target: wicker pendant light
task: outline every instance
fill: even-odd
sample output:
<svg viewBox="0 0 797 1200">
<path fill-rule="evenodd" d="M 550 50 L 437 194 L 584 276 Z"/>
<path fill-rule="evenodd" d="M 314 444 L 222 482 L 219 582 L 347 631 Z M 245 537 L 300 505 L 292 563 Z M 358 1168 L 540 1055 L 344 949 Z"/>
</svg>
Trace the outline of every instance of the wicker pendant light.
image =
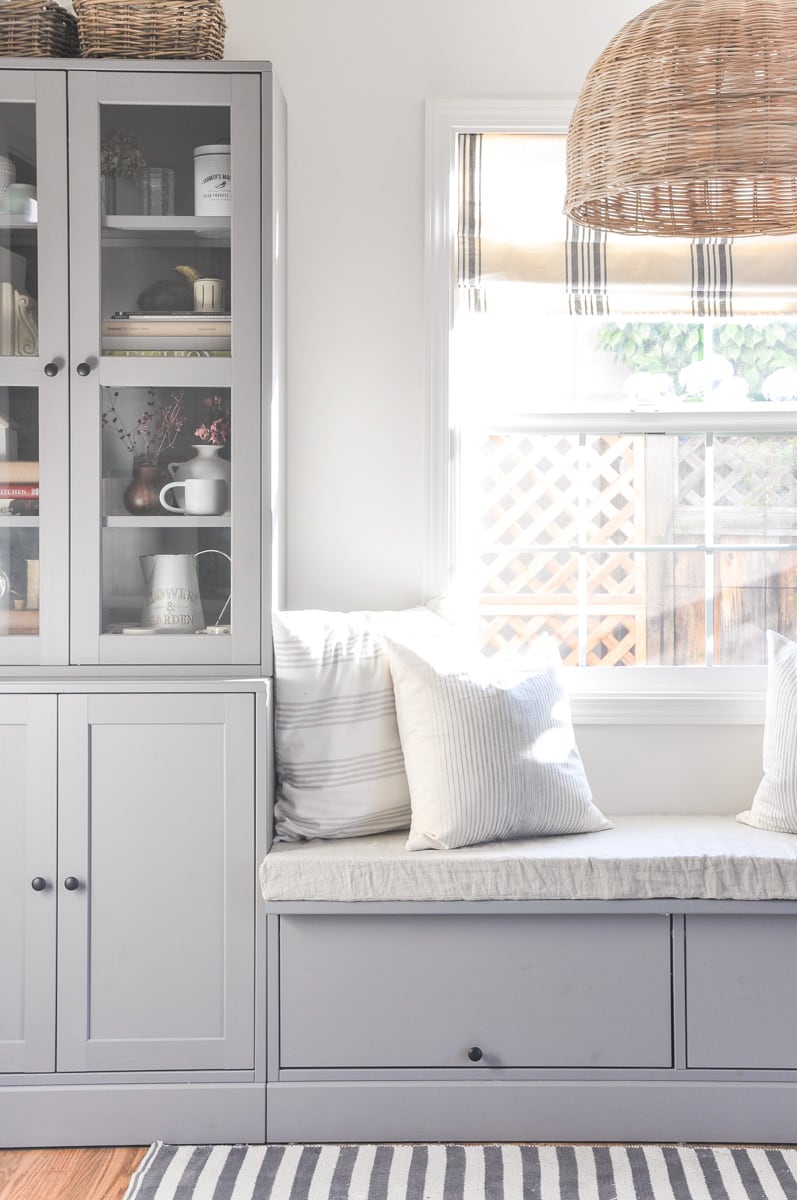
<svg viewBox="0 0 797 1200">
<path fill-rule="evenodd" d="M 701 237 L 797 233 L 797 0 L 662 0 L 623 26 L 591 68 L 575 108 L 567 137 L 567 187 L 564 212 L 576 222 L 625 234 Z"/>
</svg>

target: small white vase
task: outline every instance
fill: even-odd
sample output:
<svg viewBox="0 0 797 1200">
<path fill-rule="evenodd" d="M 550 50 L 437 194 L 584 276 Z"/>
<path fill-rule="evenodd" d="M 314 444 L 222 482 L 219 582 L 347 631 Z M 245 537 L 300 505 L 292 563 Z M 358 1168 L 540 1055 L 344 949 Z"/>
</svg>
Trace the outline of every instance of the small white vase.
<svg viewBox="0 0 797 1200">
<path fill-rule="evenodd" d="M 220 478 L 225 480 L 227 487 L 225 511 L 229 511 L 230 495 L 231 465 L 229 461 L 220 457 L 221 446 L 208 444 L 196 444 L 192 447 L 196 457 L 181 463 L 169 463 L 167 469 L 173 481 L 180 481 L 190 478 Z M 175 498 L 182 508 L 182 500 Z"/>
</svg>

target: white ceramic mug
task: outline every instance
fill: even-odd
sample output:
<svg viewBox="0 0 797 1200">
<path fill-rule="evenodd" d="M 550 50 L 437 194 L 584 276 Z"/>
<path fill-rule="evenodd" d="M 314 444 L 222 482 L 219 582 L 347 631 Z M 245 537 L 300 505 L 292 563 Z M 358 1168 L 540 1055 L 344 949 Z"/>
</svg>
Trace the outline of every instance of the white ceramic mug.
<svg viewBox="0 0 797 1200">
<path fill-rule="evenodd" d="M 196 280 L 193 287 L 195 312 L 220 313 L 224 311 L 225 295 L 225 281 L 220 278 L 203 277 Z"/>
<path fill-rule="evenodd" d="M 219 515 L 224 513 L 226 505 L 226 481 L 222 479 L 189 478 L 183 481 L 174 481 L 164 485 L 160 492 L 160 504 L 169 511 L 191 515 Z M 166 497 L 171 489 L 184 488 L 184 509 L 169 503 Z"/>
</svg>

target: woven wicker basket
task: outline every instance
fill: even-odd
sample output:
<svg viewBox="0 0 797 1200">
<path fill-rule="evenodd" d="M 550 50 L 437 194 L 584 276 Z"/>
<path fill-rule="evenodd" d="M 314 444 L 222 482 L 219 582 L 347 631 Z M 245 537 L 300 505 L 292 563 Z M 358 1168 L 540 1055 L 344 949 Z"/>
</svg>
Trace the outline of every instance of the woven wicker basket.
<svg viewBox="0 0 797 1200">
<path fill-rule="evenodd" d="M 78 53 L 77 22 L 74 16 L 51 0 L 8 0 L 0 6 L 0 57 L 75 57 Z"/>
<path fill-rule="evenodd" d="M 577 222 L 626 233 L 703 237 L 797 233 L 797 5 L 790 0 L 663 0 L 630 21 L 615 35 L 589 72 L 575 110 L 568 135 L 568 184 L 564 210 Z"/>
<path fill-rule="evenodd" d="M 209 60 L 222 58 L 226 25 L 220 0 L 73 0 L 77 18 L 81 58 L 106 57 L 154 59 L 186 59 Z"/>
</svg>

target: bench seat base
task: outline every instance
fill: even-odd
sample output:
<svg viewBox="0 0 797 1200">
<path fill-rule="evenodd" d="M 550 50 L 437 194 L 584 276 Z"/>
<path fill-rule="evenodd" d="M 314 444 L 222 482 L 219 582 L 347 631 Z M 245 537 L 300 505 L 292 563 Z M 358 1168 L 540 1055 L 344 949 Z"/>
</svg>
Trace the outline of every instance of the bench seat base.
<svg viewBox="0 0 797 1200">
<path fill-rule="evenodd" d="M 797 1080 L 789 1083 L 590 1081 L 398 1082 L 275 1083 L 267 1088 L 267 1137 L 272 1142 L 415 1141 L 523 1141 L 740 1143 L 793 1144 L 797 1127 Z"/>
</svg>

